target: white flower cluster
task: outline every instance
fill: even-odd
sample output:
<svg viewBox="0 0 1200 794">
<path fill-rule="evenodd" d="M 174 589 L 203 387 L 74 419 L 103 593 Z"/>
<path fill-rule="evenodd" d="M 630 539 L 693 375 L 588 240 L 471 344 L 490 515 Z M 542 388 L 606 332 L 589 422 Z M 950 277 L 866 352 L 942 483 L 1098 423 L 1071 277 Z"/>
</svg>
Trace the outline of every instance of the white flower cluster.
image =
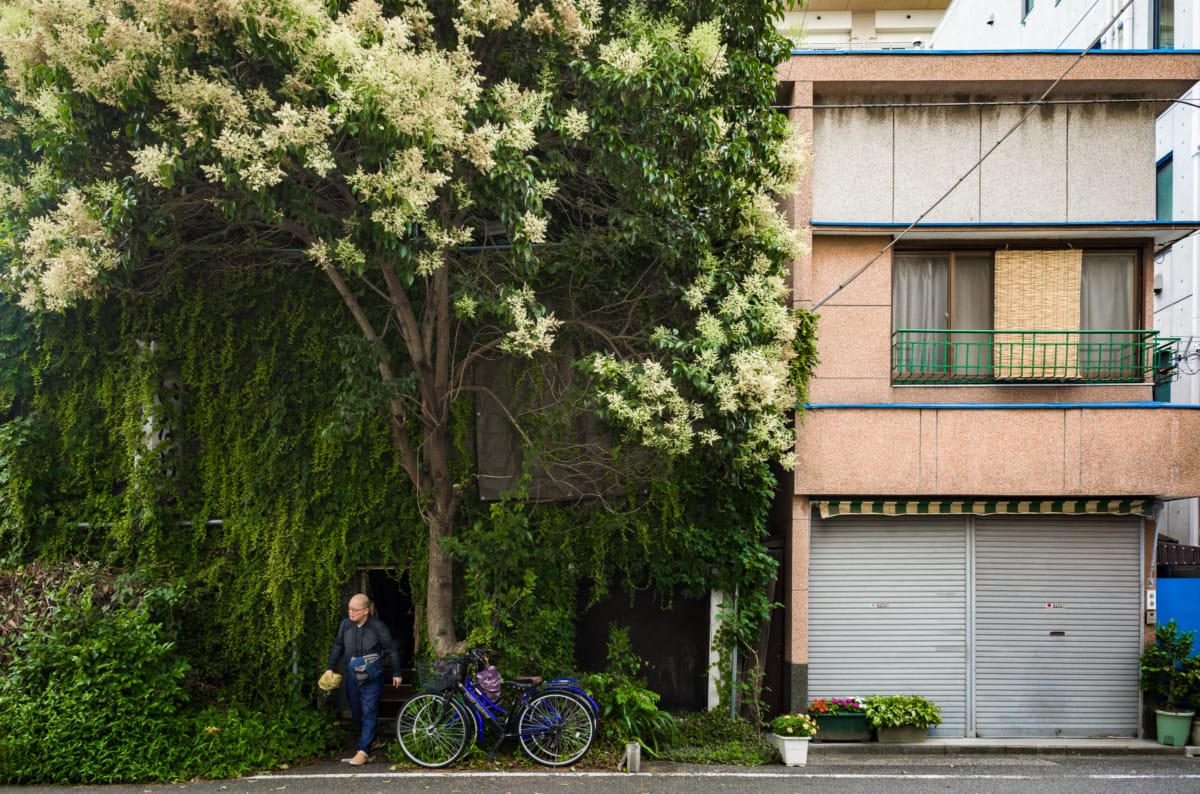
<svg viewBox="0 0 1200 794">
<path fill-rule="evenodd" d="M 660 362 L 650 360 L 640 363 L 619 360 L 610 355 L 596 354 L 592 361 L 593 371 L 605 381 L 627 384 L 627 388 L 607 390 L 600 393 L 599 400 L 615 422 L 629 429 L 643 445 L 675 456 L 687 454 L 697 441 L 698 431 L 696 425 L 704 416 L 703 406 L 684 398 Z M 701 443 L 710 443 L 714 439 L 711 433 L 704 436 Z"/>
<path fill-rule="evenodd" d="M 548 223 L 547 219 L 539 215 L 532 211 L 523 215 L 521 223 L 520 236 L 528 242 L 536 244 L 545 242 Z"/>
<path fill-rule="evenodd" d="M 83 191 L 72 188 L 62 196 L 57 207 L 49 213 L 32 219 L 28 234 L 20 244 L 24 259 L 24 270 L 16 276 L 21 293 L 20 304 L 27 309 L 62 309 L 76 299 L 93 293 L 99 274 L 116 266 L 117 258 L 107 233 L 97 219 L 99 211 L 89 206 Z M 103 186 L 96 186 L 100 190 L 108 190 Z"/>
<path fill-rule="evenodd" d="M 552 312 L 546 312 L 538 305 L 532 290 L 526 286 L 521 289 L 506 296 L 503 302 L 512 322 L 513 328 L 505 336 L 499 348 L 506 353 L 527 357 L 531 357 L 537 353 L 550 351 L 554 340 L 554 335 L 562 322 L 555 318 Z"/>
<path fill-rule="evenodd" d="M 503 30 L 512 26 L 520 18 L 520 9 L 516 0 L 459 0 L 460 15 L 455 23 L 460 37 L 469 38 L 483 36 L 487 30 Z"/>
<path fill-rule="evenodd" d="M 720 34 L 720 24 L 718 20 L 711 20 L 696 25 L 686 38 L 684 42 L 685 49 L 702 63 L 710 77 L 720 76 L 725 71 L 727 64 L 724 53 L 724 46 L 721 41 Z"/>
<path fill-rule="evenodd" d="M 574 47 L 578 53 L 593 39 L 597 32 L 596 25 L 602 17 L 603 7 L 601 0 L 550 0 L 548 8 L 546 3 L 538 3 L 526 17 L 524 24 L 525 29 L 532 33 L 543 36 L 560 36 Z"/>
<path fill-rule="evenodd" d="M 697 313 L 692 332 L 680 332 L 663 327 L 656 328 L 650 340 L 674 358 L 687 377 L 677 388 L 696 387 L 693 403 L 672 386 L 663 367 L 654 362 L 638 364 L 607 355 L 594 357 L 591 367 L 605 386 L 599 399 L 612 418 L 641 443 L 673 454 L 688 450 L 693 443 L 711 444 L 725 437 L 736 438 L 735 464 L 752 464 L 770 456 L 786 467 L 794 466 L 794 432 L 787 418 L 796 398 L 787 363 L 795 356 L 791 346 L 796 333 L 796 319 L 786 306 L 788 287 L 765 254 L 757 253 L 744 262 L 723 262 L 709 255 L 701 264 L 700 272 L 684 291 L 684 303 Z M 718 273 L 741 272 L 740 280 L 718 287 Z"/>
<path fill-rule="evenodd" d="M 377 207 L 371 217 L 394 235 L 402 237 L 408 233 L 408 224 L 422 220 L 427 209 L 437 198 L 437 189 L 450 179 L 444 172 L 427 170 L 425 155 L 415 147 L 394 154 L 387 162 L 382 170 L 368 173 L 360 169 L 347 179 L 360 199 Z"/>
<path fill-rule="evenodd" d="M 152 145 L 130 152 L 134 160 L 133 171 L 144 179 L 153 184 L 164 186 L 169 184 L 177 153 L 169 144 Z"/>
<path fill-rule="evenodd" d="M 778 152 L 779 160 L 779 170 L 775 173 L 767 172 L 763 174 L 765 188 L 780 196 L 791 196 L 796 192 L 801 178 L 807 170 L 809 161 L 808 140 L 794 124 L 787 124 L 787 132 Z"/>
<path fill-rule="evenodd" d="M 804 246 L 797 230 L 791 227 L 786 218 L 779 210 L 771 196 L 764 193 L 755 195 L 746 206 L 738 232 L 742 238 L 760 238 L 772 247 L 785 251 L 790 260 L 801 259 L 805 252 Z"/>
<path fill-rule="evenodd" d="M 590 130 L 590 120 L 586 111 L 571 107 L 564 115 L 560 124 L 563 135 L 569 140 L 582 140 Z"/>
</svg>

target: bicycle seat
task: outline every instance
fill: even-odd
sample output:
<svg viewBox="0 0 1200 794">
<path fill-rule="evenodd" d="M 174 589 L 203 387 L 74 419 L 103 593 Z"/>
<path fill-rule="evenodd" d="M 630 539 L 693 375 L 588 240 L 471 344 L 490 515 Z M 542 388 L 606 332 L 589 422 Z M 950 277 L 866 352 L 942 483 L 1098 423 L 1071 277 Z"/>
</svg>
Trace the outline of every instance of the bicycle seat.
<svg viewBox="0 0 1200 794">
<path fill-rule="evenodd" d="M 539 676 L 528 676 L 508 679 L 504 682 L 518 689 L 529 689 L 537 686 L 541 684 L 543 679 Z"/>
</svg>

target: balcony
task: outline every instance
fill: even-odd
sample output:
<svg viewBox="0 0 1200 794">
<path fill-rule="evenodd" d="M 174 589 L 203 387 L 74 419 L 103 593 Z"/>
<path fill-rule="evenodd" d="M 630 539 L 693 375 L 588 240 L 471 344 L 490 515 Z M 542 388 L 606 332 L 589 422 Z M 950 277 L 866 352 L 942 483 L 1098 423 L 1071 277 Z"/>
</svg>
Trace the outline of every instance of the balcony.
<svg viewBox="0 0 1200 794">
<path fill-rule="evenodd" d="M 892 380 L 894 384 L 1022 384 L 1043 383 L 1108 384 L 1165 383 L 1174 377 L 1176 338 L 1161 337 L 1154 330 L 1014 330 L 900 329 L 892 334 Z"/>
</svg>

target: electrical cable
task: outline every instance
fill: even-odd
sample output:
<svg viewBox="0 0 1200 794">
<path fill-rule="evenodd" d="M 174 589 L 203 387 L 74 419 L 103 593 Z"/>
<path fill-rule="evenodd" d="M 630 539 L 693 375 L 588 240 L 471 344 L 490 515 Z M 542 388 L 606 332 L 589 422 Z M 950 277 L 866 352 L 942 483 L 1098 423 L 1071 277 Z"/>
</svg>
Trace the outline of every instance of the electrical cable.
<svg viewBox="0 0 1200 794">
<path fill-rule="evenodd" d="M 1096 106 L 1114 104 L 1177 104 L 1200 108 L 1200 101 L 1179 97 L 1144 97 L 1139 98 L 1080 99 L 1074 100 L 981 100 L 875 103 L 813 104 L 772 105 L 771 109 L 780 110 L 802 109 L 807 110 L 888 109 L 977 107 L 1042 105 L 1046 106 L 1061 105 L 1092 105 Z"/>
<path fill-rule="evenodd" d="M 1106 26 L 1045 91 L 1037 102 L 1031 105 L 1011 128 L 986 152 L 945 192 L 913 221 L 893 238 L 848 279 L 811 307 L 814 312 L 864 273 L 877 261 L 918 225 L 927 216 L 961 185 L 971 174 L 975 172 L 990 155 L 1022 125 L 1053 91 L 1092 49 L 1134 1 L 1127 0 L 1124 4 L 1114 15 Z"/>
</svg>

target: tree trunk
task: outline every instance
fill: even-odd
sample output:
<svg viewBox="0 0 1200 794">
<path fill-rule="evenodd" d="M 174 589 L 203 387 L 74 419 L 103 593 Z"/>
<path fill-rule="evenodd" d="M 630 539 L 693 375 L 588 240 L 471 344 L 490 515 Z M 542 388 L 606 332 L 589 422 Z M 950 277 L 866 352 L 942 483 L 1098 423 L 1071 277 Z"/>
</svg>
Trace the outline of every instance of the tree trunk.
<svg viewBox="0 0 1200 794">
<path fill-rule="evenodd" d="M 426 616 L 428 637 L 432 649 L 438 657 L 462 651 L 454 625 L 454 584 L 453 561 L 443 548 L 442 540 L 452 535 L 459 502 L 459 494 L 451 473 L 450 460 L 453 444 L 446 421 L 448 412 L 437 412 L 434 422 L 425 422 L 422 455 L 428 467 L 429 502 L 426 517 L 429 527 L 428 570 L 426 601 Z"/>
<path fill-rule="evenodd" d="M 436 656 L 444 656 L 459 650 L 453 619 L 453 569 L 451 557 L 443 551 L 441 539 L 451 536 L 453 516 L 437 516 L 430 514 L 429 519 L 429 540 L 428 573 L 426 601 L 426 618 L 429 641 Z"/>
</svg>

